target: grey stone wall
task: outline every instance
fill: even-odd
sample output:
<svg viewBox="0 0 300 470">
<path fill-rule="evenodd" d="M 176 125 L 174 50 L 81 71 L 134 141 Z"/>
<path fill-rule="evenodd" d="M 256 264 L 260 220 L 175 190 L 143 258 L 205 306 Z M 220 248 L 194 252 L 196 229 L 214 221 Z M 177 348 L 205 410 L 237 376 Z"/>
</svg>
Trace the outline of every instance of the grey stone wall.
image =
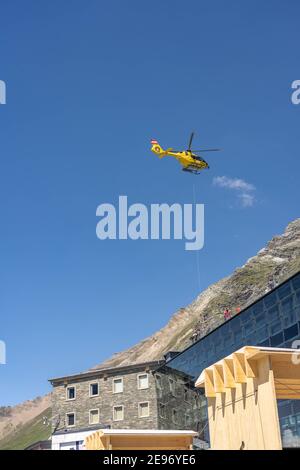
<svg viewBox="0 0 300 470">
<path fill-rule="evenodd" d="M 193 430 L 202 434 L 202 430 L 206 422 L 206 401 L 202 394 L 195 388 L 187 376 L 178 373 L 174 370 L 167 367 L 161 369 L 155 374 L 157 390 L 158 416 L 158 429 L 165 429 Z M 164 406 L 164 413 L 162 414 L 160 405 Z M 170 380 L 173 380 L 173 386 L 170 385 Z M 174 420 L 174 413 L 175 411 L 176 420 Z"/>
<path fill-rule="evenodd" d="M 83 428 L 96 427 L 89 424 L 89 410 L 99 408 L 100 426 L 109 426 L 116 429 L 158 429 L 157 402 L 155 380 L 151 371 L 149 373 L 149 389 L 138 390 L 137 375 L 144 372 L 141 370 L 130 373 L 114 375 L 105 377 L 96 374 L 93 378 L 84 378 L 72 382 L 56 384 L 53 386 L 52 398 L 53 415 L 54 419 L 53 424 L 57 431 L 66 429 L 66 413 L 75 413 L 76 419 L 75 426 L 68 428 L 74 430 Z M 138 416 L 138 402 L 149 402 L 150 412 L 150 416 L 142 418 Z M 124 405 L 124 421 L 113 421 L 113 406 Z M 123 393 L 113 393 L 113 378 L 123 377 Z M 93 397 L 89 397 L 89 388 L 90 382 L 99 381 L 99 396 Z M 76 398 L 73 400 L 66 400 L 66 386 L 76 386 Z"/>
</svg>

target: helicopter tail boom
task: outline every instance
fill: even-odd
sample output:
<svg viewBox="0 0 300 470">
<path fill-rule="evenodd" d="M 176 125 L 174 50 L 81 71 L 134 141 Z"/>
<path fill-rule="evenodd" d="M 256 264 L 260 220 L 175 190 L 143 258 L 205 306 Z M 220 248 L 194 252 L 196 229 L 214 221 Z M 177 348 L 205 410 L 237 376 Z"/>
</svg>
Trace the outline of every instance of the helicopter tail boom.
<svg viewBox="0 0 300 470">
<path fill-rule="evenodd" d="M 159 158 L 162 158 L 167 155 L 167 153 L 160 145 L 157 140 L 152 139 L 151 142 L 152 148 L 151 146 L 151 151 L 158 155 Z"/>
</svg>

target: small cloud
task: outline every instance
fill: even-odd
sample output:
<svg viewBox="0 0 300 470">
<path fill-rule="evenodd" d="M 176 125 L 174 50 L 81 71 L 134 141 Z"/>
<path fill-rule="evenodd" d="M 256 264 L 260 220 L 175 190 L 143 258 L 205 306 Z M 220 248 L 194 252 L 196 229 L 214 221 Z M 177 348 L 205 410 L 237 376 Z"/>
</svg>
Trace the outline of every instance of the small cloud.
<svg viewBox="0 0 300 470">
<path fill-rule="evenodd" d="M 214 185 L 230 189 L 246 191 L 251 191 L 255 190 L 255 186 L 249 183 L 248 183 L 242 179 L 235 178 L 231 178 L 224 176 L 218 176 L 213 179 L 213 183 Z"/>
<path fill-rule="evenodd" d="M 231 190 L 237 191 L 236 192 L 243 208 L 252 207 L 255 202 L 255 198 L 253 193 L 256 189 L 254 185 L 245 181 L 245 180 L 238 178 L 232 178 L 225 176 L 218 176 L 213 179 L 213 185 Z"/>
<path fill-rule="evenodd" d="M 251 194 L 245 193 L 241 193 L 243 194 L 239 194 L 239 197 L 241 201 L 242 206 L 245 207 L 252 207 L 254 205 L 255 199 L 253 195 Z"/>
</svg>

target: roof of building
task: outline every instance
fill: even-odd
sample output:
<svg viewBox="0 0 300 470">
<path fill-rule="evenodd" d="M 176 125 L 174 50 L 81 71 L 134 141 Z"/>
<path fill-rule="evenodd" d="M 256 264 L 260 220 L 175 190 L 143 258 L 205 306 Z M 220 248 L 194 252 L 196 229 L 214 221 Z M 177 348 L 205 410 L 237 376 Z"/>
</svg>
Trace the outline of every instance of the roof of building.
<svg viewBox="0 0 300 470">
<path fill-rule="evenodd" d="M 268 366 L 272 372 L 272 378 L 274 381 L 274 387 L 277 399 L 300 399 L 300 386 L 299 349 L 250 346 L 245 346 L 225 357 L 204 369 L 196 381 L 195 386 L 201 388 L 205 388 L 205 394 L 209 397 L 215 397 L 217 393 L 222 393 L 229 388 L 236 388 L 236 384 L 246 383 L 248 378 L 255 379 L 260 376 L 260 368 L 255 365 L 256 361 L 263 359 L 267 359 Z"/>
<path fill-rule="evenodd" d="M 94 432 L 96 431 L 103 430 L 110 427 L 106 425 L 100 423 L 100 424 L 95 425 L 91 425 L 79 428 L 75 427 L 61 429 L 56 431 L 52 434 L 53 436 L 60 435 L 75 434 L 88 431 Z"/>
<path fill-rule="evenodd" d="M 74 381 L 79 380 L 84 378 L 88 379 L 89 378 L 102 376 L 109 375 L 113 375 L 119 373 L 129 373 L 136 370 L 143 369 L 148 369 L 146 368 L 153 369 L 161 366 L 166 362 L 163 360 L 155 360 L 157 361 L 152 361 L 121 366 L 109 367 L 96 369 L 92 369 L 88 371 L 79 373 L 78 374 L 70 375 L 59 377 L 49 379 L 49 382 L 53 384 L 55 383 L 73 380 Z"/>
<path fill-rule="evenodd" d="M 102 429 L 99 431 L 103 435 L 111 436 L 116 435 L 163 435 L 168 436 L 166 435 L 183 436 L 196 436 L 198 432 L 187 430 L 168 430 L 146 429 Z"/>
</svg>

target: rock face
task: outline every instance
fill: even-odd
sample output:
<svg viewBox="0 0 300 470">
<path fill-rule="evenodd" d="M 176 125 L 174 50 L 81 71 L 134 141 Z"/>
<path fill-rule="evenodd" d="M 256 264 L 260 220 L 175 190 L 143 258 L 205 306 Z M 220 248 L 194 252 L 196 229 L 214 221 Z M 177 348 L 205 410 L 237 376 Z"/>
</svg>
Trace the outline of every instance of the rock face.
<svg viewBox="0 0 300 470">
<path fill-rule="evenodd" d="M 190 344 L 193 336 L 201 337 L 223 321 L 223 309 L 228 306 L 232 309 L 239 307 L 242 309 L 264 294 L 265 292 L 295 273 L 300 270 L 300 218 L 289 224 L 283 234 L 275 237 L 253 257 L 248 260 L 245 265 L 235 270 L 232 275 L 223 279 L 209 287 L 198 296 L 191 304 L 175 313 L 165 327 L 127 350 L 116 354 L 109 359 L 93 368 L 112 367 L 159 359 L 167 352 L 171 350 L 180 351 Z"/>
</svg>

